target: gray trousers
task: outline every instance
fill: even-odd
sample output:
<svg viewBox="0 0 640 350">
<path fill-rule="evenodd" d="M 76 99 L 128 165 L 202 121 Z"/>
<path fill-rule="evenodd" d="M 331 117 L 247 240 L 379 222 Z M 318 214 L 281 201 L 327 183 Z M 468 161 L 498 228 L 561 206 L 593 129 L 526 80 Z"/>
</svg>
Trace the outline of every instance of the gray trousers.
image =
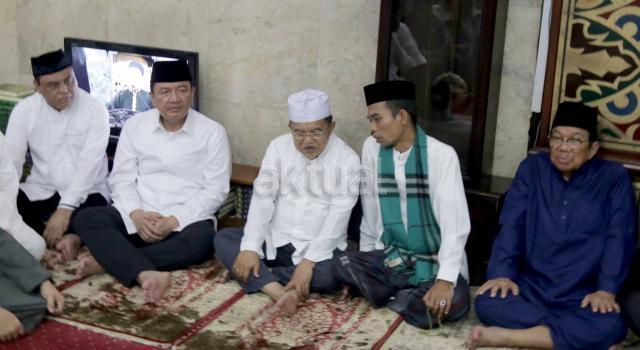
<svg viewBox="0 0 640 350">
<path fill-rule="evenodd" d="M 0 228 L 0 307 L 12 312 L 22 323 L 26 331 L 31 331 L 38 326 L 46 314 L 46 303 L 39 293 L 39 286 L 50 277 L 48 273 L 32 255 L 27 251 L 9 234 Z"/>
<path fill-rule="evenodd" d="M 295 250 L 291 243 L 277 249 L 277 257 L 273 260 L 261 259 L 260 264 L 259 277 L 255 278 L 251 273 L 247 283 L 238 282 L 247 293 L 253 293 L 259 291 L 269 283 L 276 282 L 285 285 L 289 282 L 297 266 L 293 264 L 291 257 Z M 214 244 L 217 258 L 230 272 L 240 251 L 240 246 L 243 233 L 243 228 L 228 228 L 220 231 L 214 236 Z M 312 279 L 310 283 L 310 292 L 326 293 L 335 291 L 339 286 L 333 276 L 331 259 L 315 263 Z M 337 250 L 333 254 L 341 251 Z"/>
</svg>

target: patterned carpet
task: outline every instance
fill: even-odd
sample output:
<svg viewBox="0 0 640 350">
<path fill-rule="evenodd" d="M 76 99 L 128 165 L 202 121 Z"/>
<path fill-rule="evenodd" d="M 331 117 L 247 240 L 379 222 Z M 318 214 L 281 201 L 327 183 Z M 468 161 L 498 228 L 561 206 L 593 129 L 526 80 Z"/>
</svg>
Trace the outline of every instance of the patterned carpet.
<svg viewBox="0 0 640 350">
<path fill-rule="evenodd" d="M 144 303 L 142 290 L 138 287 L 126 288 L 107 275 L 96 275 L 80 281 L 75 278 L 75 261 L 58 267 L 53 273 L 54 279 L 67 298 L 64 317 L 51 317 L 33 333 L 14 342 L 0 345 L 1 349 L 247 349 L 461 349 L 471 327 L 479 322 L 471 314 L 466 320 L 446 325 L 436 330 L 424 331 L 408 325 L 395 313 L 386 309 L 373 309 L 360 298 L 346 300 L 336 296 L 313 295 L 294 316 L 284 317 L 275 313 L 269 298 L 263 294 L 246 295 L 235 282 L 216 282 L 223 269 L 211 263 L 172 273 L 172 286 L 159 306 Z M 640 341 L 635 338 L 627 340 L 626 348 L 640 348 Z"/>
</svg>

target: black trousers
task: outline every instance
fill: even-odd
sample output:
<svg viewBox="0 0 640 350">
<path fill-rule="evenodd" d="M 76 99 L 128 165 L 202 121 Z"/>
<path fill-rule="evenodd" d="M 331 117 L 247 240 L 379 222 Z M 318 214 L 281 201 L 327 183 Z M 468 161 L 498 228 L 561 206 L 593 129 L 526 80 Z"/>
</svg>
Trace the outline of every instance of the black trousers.
<svg viewBox="0 0 640 350">
<path fill-rule="evenodd" d="M 403 316 L 407 323 L 423 329 L 430 329 L 438 326 L 437 316 L 429 312 L 422 299 L 426 293 L 434 284 L 435 280 L 422 283 L 416 286 L 408 284 L 408 277 L 396 273 L 385 267 L 383 263 L 385 256 L 382 250 L 367 252 L 358 251 L 348 252 L 338 256 L 334 256 L 334 275 L 339 282 L 356 289 L 360 294 L 366 298 L 373 307 L 377 308 L 385 306 Z M 444 317 L 440 322 L 449 322 L 457 320 L 467 315 L 470 305 L 469 287 L 465 279 L 459 276 L 456 285 L 449 314 Z"/>
<path fill-rule="evenodd" d="M 137 234 L 128 234 L 125 224 L 118 210 L 112 206 L 88 208 L 79 213 L 74 219 L 74 224 L 80 237 L 100 265 L 123 284 L 128 287 L 133 286 L 141 272 L 150 270 L 167 271 L 185 268 L 191 265 L 201 263 L 211 258 L 213 254 L 213 248 L 211 243 L 214 233 L 213 221 L 209 220 L 202 220 L 189 225 L 182 230 L 174 232 L 161 241 L 153 243 L 146 242 Z"/>
<path fill-rule="evenodd" d="M 51 216 L 57 208 L 60 200 L 60 196 L 57 192 L 51 197 L 47 199 L 38 201 L 31 201 L 23 191 L 20 189 L 17 198 L 17 209 L 24 222 L 38 233 L 42 235 L 46 226 L 45 223 Z M 99 193 L 92 193 L 87 198 L 72 214 L 72 219 L 81 210 L 88 207 L 106 206 L 109 202 Z M 71 224 L 73 221 L 71 219 L 68 232 L 75 232 L 76 230 Z"/>
</svg>

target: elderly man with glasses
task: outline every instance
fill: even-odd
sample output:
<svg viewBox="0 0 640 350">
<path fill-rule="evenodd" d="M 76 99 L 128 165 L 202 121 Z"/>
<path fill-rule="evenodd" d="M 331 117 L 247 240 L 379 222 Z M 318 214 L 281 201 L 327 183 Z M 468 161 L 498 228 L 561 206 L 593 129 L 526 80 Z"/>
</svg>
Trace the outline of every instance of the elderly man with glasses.
<svg viewBox="0 0 640 350">
<path fill-rule="evenodd" d="M 293 94 L 288 99 L 290 132 L 276 138 L 268 147 L 258 176 L 254 183 L 254 190 L 245 227 L 221 230 L 213 239 L 218 258 L 248 293 L 261 291 L 270 296 L 281 313 L 290 314 L 295 312 L 299 303 L 306 298 L 310 292 L 330 292 L 339 287 L 333 276 L 331 260 L 335 252 L 346 249 L 346 231 L 351 211 L 357 200 L 360 175 L 360 167 L 358 155 L 343 141 L 334 134 L 335 123 L 331 114 L 328 96 L 320 90 L 304 90 Z"/>
<path fill-rule="evenodd" d="M 633 191 L 628 173 L 621 165 L 594 157 L 598 149 L 596 111 L 582 104 L 566 102 L 559 105 L 549 138 L 550 154 L 543 153 L 531 155 L 522 162 L 507 194 L 500 220 L 501 230 L 494 244 L 488 270 L 488 280 L 477 292 L 476 311 L 480 320 L 489 326 L 475 326 L 469 335 L 468 344 L 470 348 L 489 346 L 520 347 L 546 349 L 607 349 L 622 341 L 626 334 L 626 326 L 619 314 L 620 309 L 615 299 L 628 271 L 636 240 L 637 225 Z"/>
</svg>

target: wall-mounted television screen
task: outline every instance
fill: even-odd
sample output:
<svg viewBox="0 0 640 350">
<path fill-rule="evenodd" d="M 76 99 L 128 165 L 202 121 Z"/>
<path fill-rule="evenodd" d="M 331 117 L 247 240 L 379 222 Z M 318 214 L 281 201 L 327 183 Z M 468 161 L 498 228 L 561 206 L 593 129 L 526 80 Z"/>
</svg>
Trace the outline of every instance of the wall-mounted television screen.
<svg viewBox="0 0 640 350">
<path fill-rule="evenodd" d="M 125 121 L 136 114 L 154 108 L 149 94 L 150 90 L 150 80 L 153 62 L 159 61 L 183 59 L 187 61 L 196 87 L 198 79 L 198 53 L 161 48 L 156 48 L 126 44 L 74 38 L 64 38 L 64 44 L 65 52 L 70 53 L 72 58 L 74 71 L 78 86 L 103 102 L 109 111 L 111 127 L 115 129 L 120 129 Z M 192 108 L 198 109 L 197 89 Z"/>
<path fill-rule="evenodd" d="M 64 38 L 64 48 L 66 52 L 71 54 L 74 73 L 79 87 L 83 89 L 103 102 L 109 111 L 111 134 L 107 152 L 109 159 L 109 169 L 111 169 L 112 163 L 121 129 L 126 120 L 144 111 L 154 108 L 150 96 L 150 80 L 153 63 L 159 61 L 185 59 L 189 67 L 196 87 L 198 80 L 198 53 L 170 49 L 158 48 L 74 38 Z M 198 110 L 198 94 L 196 89 L 192 108 Z"/>
</svg>

